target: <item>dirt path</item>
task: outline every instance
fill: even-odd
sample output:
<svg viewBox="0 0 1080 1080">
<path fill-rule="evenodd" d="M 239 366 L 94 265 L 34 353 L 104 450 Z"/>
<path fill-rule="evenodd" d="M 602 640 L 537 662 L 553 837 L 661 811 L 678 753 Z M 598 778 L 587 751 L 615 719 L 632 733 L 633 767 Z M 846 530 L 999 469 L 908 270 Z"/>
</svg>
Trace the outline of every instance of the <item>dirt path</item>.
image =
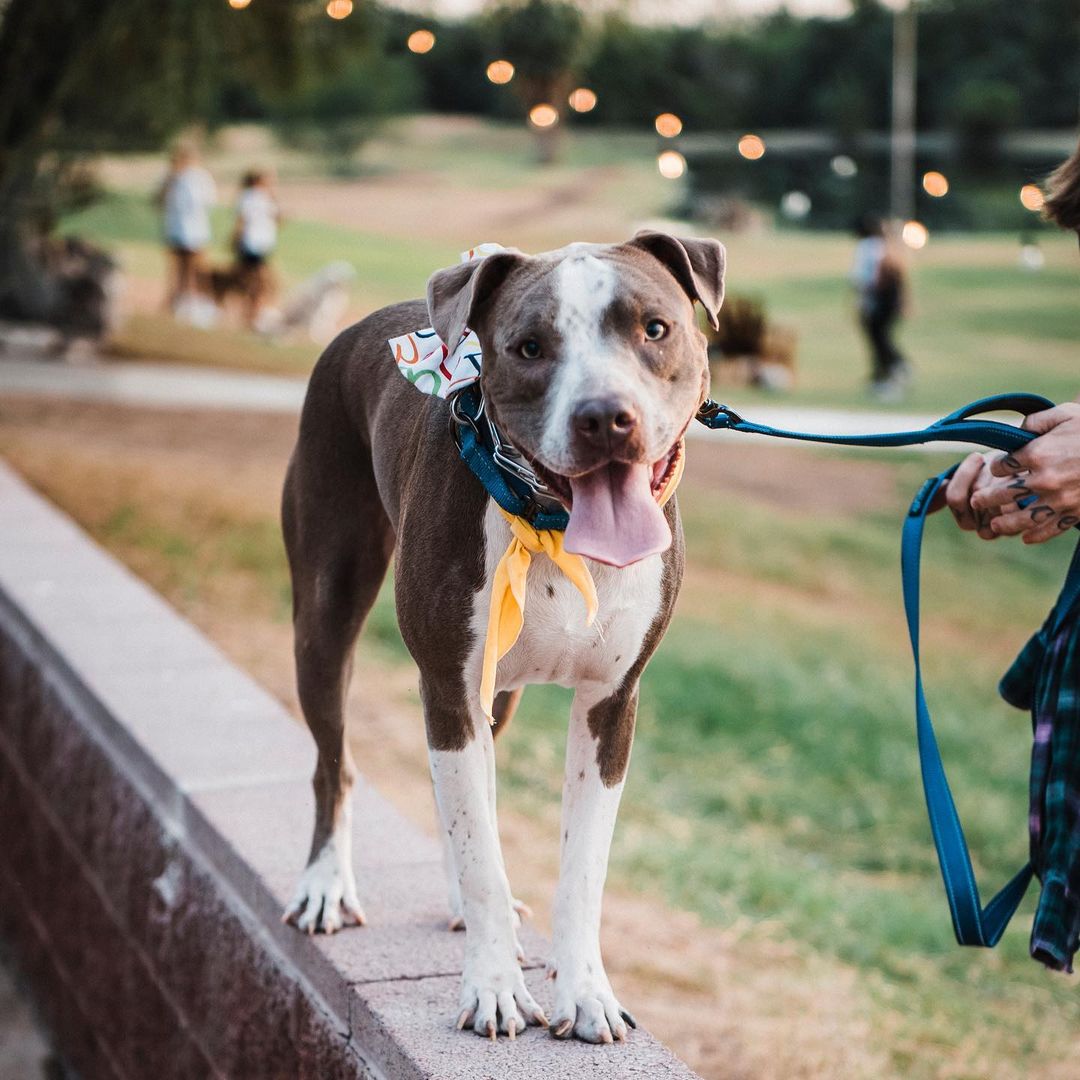
<svg viewBox="0 0 1080 1080">
<path fill-rule="evenodd" d="M 280 480 L 295 434 L 294 418 L 243 413 L 135 410 L 113 406 L 26 399 L 0 402 L 0 451 L 36 485 L 133 566 L 298 715 L 293 684 L 290 629 L 279 599 L 253 575 L 217 573 L 212 565 L 199 567 L 199 551 L 170 557 L 172 538 L 209 531 L 223 519 L 274 529 Z M 703 1075 L 714 1079 L 884 1076 L 884 1064 L 850 971 L 779 938 L 768 926 L 711 927 L 649 895 L 647 883 L 613 882 L 605 898 L 604 949 L 615 988 L 645 1024 Z M 433 808 L 414 669 L 404 664 L 387 665 L 362 645 L 349 701 L 351 743 L 360 768 L 410 819 L 433 831 Z M 540 928 L 547 930 L 557 872 L 558 807 L 552 801 L 538 814 L 518 811 L 512 796 L 504 798 L 499 815 L 508 868 L 517 893 L 534 906 Z M 749 483 L 779 502 L 809 496 L 786 450 L 765 456 L 736 452 L 723 471 L 691 458 L 688 480 L 742 491 Z M 877 463 L 842 463 L 843 479 L 885 497 Z M 153 543 L 138 543 L 116 524 L 134 506 L 144 526 L 161 534 Z M 826 500 L 846 486 L 839 474 L 826 478 L 812 497 Z M 499 753 L 515 753 L 512 731 Z"/>
</svg>

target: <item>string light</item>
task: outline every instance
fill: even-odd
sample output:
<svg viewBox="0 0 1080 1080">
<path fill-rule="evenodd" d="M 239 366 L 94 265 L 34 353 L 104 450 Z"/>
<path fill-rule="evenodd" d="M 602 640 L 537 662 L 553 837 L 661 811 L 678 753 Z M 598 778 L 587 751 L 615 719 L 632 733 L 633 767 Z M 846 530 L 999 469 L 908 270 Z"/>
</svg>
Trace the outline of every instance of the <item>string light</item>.
<svg viewBox="0 0 1080 1080">
<path fill-rule="evenodd" d="M 490 62 L 486 70 L 487 79 L 497 85 L 504 85 L 510 82 L 514 78 L 515 72 L 514 66 L 511 62 L 501 59 Z"/>
<path fill-rule="evenodd" d="M 912 220 L 905 223 L 902 228 L 901 235 L 903 241 L 906 245 L 914 250 L 919 250 L 926 246 L 929 236 L 927 228 L 920 222 Z"/>
<path fill-rule="evenodd" d="M 949 183 L 947 179 L 941 172 L 935 171 L 929 171 L 922 177 L 922 185 L 927 194 L 933 197 L 938 198 L 944 197 L 949 192 Z"/>
<path fill-rule="evenodd" d="M 535 127 L 543 129 L 554 126 L 558 122 L 559 116 L 558 111 L 551 105 L 546 103 L 542 103 L 534 106 L 529 112 L 529 120 Z"/>
<path fill-rule="evenodd" d="M 764 156 L 765 152 L 765 143 L 759 136 L 752 134 L 746 134 L 739 139 L 738 146 L 738 151 L 740 155 L 749 160 L 757 160 Z"/>
<path fill-rule="evenodd" d="M 228 0 L 229 6 L 235 10 L 241 10 L 249 6 L 252 0 Z"/>
<path fill-rule="evenodd" d="M 330 0 L 326 7 L 326 13 L 332 18 L 336 20 L 343 20 L 353 13 L 353 0 Z"/>
<path fill-rule="evenodd" d="M 1019 197 L 1022 204 L 1026 209 L 1037 213 L 1043 209 L 1045 201 L 1045 197 L 1041 189 L 1036 184 L 1026 184 L 1020 190 Z"/>
<path fill-rule="evenodd" d="M 672 113 L 662 113 L 656 117 L 654 124 L 656 130 L 662 137 L 669 138 L 673 138 L 679 135 L 683 128 L 683 124 L 680 118 L 676 115 Z"/>
<path fill-rule="evenodd" d="M 418 29 L 409 35 L 406 42 L 407 48 L 412 52 L 418 54 L 425 54 L 429 52 L 434 48 L 436 41 L 434 33 L 427 29 Z"/>
<path fill-rule="evenodd" d="M 596 107 L 597 101 L 597 94 L 589 88 L 581 87 L 574 90 L 569 96 L 568 101 L 570 108 L 577 112 L 582 113 L 591 111 Z"/>
<path fill-rule="evenodd" d="M 686 160 L 682 154 L 673 150 L 661 152 L 657 159 L 657 166 L 660 173 L 666 179 L 677 179 L 685 173 L 686 167 Z"/>
</svg>

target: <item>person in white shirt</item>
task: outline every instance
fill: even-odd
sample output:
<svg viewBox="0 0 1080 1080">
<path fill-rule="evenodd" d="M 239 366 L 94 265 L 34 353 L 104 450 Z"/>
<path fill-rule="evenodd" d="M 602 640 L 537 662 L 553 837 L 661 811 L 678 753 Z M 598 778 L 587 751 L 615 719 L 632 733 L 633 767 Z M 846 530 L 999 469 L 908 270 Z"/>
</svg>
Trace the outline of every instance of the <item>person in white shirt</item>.
<svg viewBox="0 0 1080 1080">
<path fill-rule="evenodd" d="M 199 164 L 195 150 L 185 146 L 175 150 L 171 159 L 170 170 L 159 192 L 158 200 L 163 212 L 163 235 L 170 254 L 172 276 L 168 296 L 169 308 L 175 312 L 196 300 L 199 294 L 199 275 L 203 261 L 203 254 L 211 239 L 210 210 L 217 200 L 216 186 L 209 172 Z"/>
<path fill-rule="evenodd" d="M 242 275 L 245 300 L 245 318 L 249 326 L 255 326 L 262 307 L 268 300 L 273 289 L 273 279 L 267 261 L 276 246 L 280 213 L 271 188 L 270 178 L 265 172 L 251 171 L 245 174 L 236 207 L 236 217 L 233 235 L 233 246 Z"/>
</svg>

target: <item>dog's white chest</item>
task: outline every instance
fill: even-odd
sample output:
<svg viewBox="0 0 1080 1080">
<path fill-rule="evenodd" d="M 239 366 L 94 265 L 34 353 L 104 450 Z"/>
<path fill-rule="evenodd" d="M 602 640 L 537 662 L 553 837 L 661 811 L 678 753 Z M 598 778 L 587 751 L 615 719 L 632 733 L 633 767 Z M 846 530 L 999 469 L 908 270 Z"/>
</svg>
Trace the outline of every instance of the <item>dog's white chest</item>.
<svg viewBox="0 0 1080 1080">
<path fill-rule="evenodd" d="M 517 643 L 498 664 L 497 690 L 508 690 L 532 683 L 554 683 L 565 686 L 618 687 L 639 654 L 646 635 L 658 611 L 661 602 L 662 558 L 656 555 L 630 567 L 616 569 L 590 561 L 588 565 L 596 586 L 599 604 L 597 617 L 591 626 L 586 624 L 586 604 L 581 594 L 546 555 L 534 555 L 527 579 L 524 625 Z M 485 521 L 486 557 L 485 583 L 474 604 L 474 646 L 469 666 L 478 674 L 489 609 L 490 587 L 494 570 L 511 539 L 508 525 L 490 504 Z"/>
</svg>

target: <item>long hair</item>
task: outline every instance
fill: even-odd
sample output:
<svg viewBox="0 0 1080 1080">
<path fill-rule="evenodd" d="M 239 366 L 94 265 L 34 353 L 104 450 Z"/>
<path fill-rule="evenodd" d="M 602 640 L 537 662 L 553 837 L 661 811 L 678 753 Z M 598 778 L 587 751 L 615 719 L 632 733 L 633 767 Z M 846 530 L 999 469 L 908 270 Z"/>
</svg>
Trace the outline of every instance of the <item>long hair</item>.
<svg viewBox="0 0 1080 1080">
<path fill-rule="evenodd" d="M 1044 211 L 1045 216 L 1062 228 L 1080 232 L 1080 143 L 1075 152 L 1047 178 Z"/>
</svg>

